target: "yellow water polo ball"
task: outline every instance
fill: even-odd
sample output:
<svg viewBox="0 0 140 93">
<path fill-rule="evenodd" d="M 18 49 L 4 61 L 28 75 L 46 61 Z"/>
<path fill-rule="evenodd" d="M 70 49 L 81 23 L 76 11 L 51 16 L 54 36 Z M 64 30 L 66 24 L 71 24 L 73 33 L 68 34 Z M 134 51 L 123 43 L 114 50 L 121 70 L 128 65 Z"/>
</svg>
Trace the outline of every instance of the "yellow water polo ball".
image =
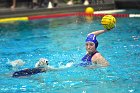
<svg viewBox="0 0 140 93">
<path fill-rule="evenodd" d="M 87 7 L 85 11 L 85 13 L 89 14 L 93 14 L 94 13 L 94 9 L 91 7 Z"/>
<path fill-rule="evenodd" d="M 101 23 L 105 29 L 109 30 L 114 28 L 116 24 L 116 18 L 114 16 L 110 15 L 107 15 L 103 16 L 103 17 L 101 21 Z"/>
</svg>

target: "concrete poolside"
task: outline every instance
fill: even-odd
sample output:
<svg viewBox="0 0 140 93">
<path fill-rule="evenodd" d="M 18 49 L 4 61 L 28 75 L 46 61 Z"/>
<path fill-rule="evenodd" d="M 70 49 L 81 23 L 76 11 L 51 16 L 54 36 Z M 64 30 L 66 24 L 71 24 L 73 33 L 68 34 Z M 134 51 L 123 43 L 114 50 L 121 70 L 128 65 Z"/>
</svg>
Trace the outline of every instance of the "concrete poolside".
<svg viewBox="0 0 140 93">
<path fill-rule="evenodd" d="M 18 7 L 13 11 L 9 8 L 1 8 L 0 11 L 0 18 L 4 18 L 15 17 L 21 17 L 25 16 L 38 15 L 45 15 L 52 14 L 65 13 L 80 12 L 86 11 L 85 10 L 85 8 L 90 6 L 94 8 L 95 11 L 106 10 L 111 10 L 116 9 L 115 6 L 115 4 L 113 3 L 109 4 L 92 4 L 88 6 L 85 6 L 81 4 L 73 5 L 74 6 L 69 6 L 65 4 L 59 4 L 59 6 L 55 8 L 47 9 L 49 8 L 41 8 L 33 9 L 26 7 Z"/>
</svg>

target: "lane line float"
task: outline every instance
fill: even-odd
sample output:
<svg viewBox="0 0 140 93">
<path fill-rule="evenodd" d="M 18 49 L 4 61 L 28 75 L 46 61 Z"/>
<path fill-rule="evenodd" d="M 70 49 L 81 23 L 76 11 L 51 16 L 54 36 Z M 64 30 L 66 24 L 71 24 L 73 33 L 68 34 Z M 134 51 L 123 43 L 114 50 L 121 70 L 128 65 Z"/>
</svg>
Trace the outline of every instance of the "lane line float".
<svg viewBox="0 0 140 93">
<path fill-rule="evenodd" d="M 72 13 L 58 14 L 42 15 L 33 16 L 23 17 L 8 18 L 4 18 L 0 19 L 0 23 L 7 23 L 17 21 L 24 21 L 35 20 L 49 18 L 56 18 L 63 17 L 78 16 L 88 16 L 103 17 L 105 15 L 109 14 L 107 13 L 101 13 L 87 14 L 84 12 L 79 12 L 75 13 Z M 140 14 L 110 14 L 113 15 L 115 17 L 125 17 L 123 18 L 128 17 L 130 18 L 137 17 L 139 18 L 140 16 Z"/>
<path fill-rule="evenodd" d="M 13 18 L 6 18 L 0 19 L 0 23 L 5 23 L 18 21 L 28 21 L 28 17 L 17 17 Z"/>
</svg>

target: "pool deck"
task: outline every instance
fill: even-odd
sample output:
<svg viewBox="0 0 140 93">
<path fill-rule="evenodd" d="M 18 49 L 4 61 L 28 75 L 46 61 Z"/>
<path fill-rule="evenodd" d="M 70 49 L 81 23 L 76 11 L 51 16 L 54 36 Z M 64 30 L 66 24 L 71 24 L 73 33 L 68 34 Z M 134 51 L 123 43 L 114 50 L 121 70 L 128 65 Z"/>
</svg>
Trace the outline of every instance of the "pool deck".
<svg viewBox="0 0 140 93">
<path fill-rule="evenodd" d="M 95 11 L 106 10 L 112 10 L 116 9 L 115 6 L 115 4 L 111 3 L 113 4 L 92 4 L 87 6 L 81 5 L 83 4 L 69 6 L 65 4 L 59 4 L 59 6 L 54 8 L 48 9 L 50 8 L 41 8 L 33 9 L 26 7 L 18 7 L 14 10 L 12 10 L 9 8 L 1 8 L 0 11 L 0 18 L 4 18 L 17 17 L 21 17 L 35 15 L 44 15 L 53 14 L 68 13 L 77 12 L 81 12 L 85 11 L 85 8 L 90 6 L 94 8 Z"/>
</svg>

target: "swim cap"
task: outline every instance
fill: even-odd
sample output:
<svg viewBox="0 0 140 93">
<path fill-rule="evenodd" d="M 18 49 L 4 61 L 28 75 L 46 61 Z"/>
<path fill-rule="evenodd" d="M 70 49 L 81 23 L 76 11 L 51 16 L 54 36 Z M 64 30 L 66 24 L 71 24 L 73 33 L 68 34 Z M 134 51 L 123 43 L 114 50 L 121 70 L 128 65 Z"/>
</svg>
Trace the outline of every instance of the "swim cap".
<svg viewBox="0 0 140 93">
<path fill-rule="evenodd" d="M 93 34 L 89 34 L 86 39 L 86 42 L 93 42 L 95 44 L 95 48 L 99 47 L 98 46 L 98 42 L 95 35 Z"/>
</svg>

